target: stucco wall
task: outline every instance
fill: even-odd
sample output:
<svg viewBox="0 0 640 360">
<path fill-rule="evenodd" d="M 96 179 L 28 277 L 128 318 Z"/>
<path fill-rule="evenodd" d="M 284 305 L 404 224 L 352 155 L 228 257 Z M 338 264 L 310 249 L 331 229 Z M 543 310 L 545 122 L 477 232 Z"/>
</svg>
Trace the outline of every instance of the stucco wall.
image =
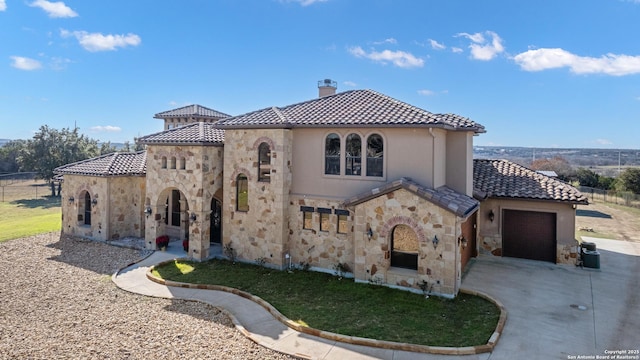
<svg viewBox="0 0 640 360">
<path fill-rule="evenodd" d="M 206 259 L 209 255 L 211 200 L 215 194 L 221 195 L 223 186 L 223 167 L 222 163 L 224 155 L 223 148 L 218 146 L 161 146 L 153 145 L 147 147 L 147 167 L 146 186 L 147 192 L 145 204 L 151 208 L 152 214 L 145 217 L 146 228 L 145 235 L 146 244 L 148 248 L 155 248 L 155 238 L 161 235 L 165 235 L 164 212 L 167 197 L 173 189 L 179 190 L 184 198 L 182 206 L 181 226 L 180 237 L 189 236 L 189 254 L 196 259 Z M 170 165 L 172 157 L 176 157 L 177 166 L 174 170 Z M 162 168 L 162 157 L 167 157 L 168 168 Z M 180 169 L 180 161 L 183 157 L 185 161 L 185 169 Z M 190 221 L 189 216 L 193 213 L 196 217 L 196 221 Z"/>
<path fill-rule="evenodd" d="M 355 279 L 419 289 L 421 282 L 426 281 L 432 292 L 447 295 L 456 295 L 460 284 L 460 260 L 457 239 L 461 232 L 460 221 L 454 214 L 404 189 L 400 189 L 355 206 L 354 244 L 355 258 Z M 418 271 L 396 268 L 392 268 L 388 252 L 391 250 L 391 233 L 394 227 L 401 224 L 407 225 L 416 233 L 419 242 Z M 373 235 L 370 239 L 367 234 L 368 227 L 372 230 Z M 436 235 L 439 241 L 435 248 L 433 240 Z"/>
<path fill-rule="evenodd" d="M 291 149 L 292 130 L 280 129 L 236 130 L 225 130 L 224 179 L 225 187 L 223 203 L 223 245 L 233 248 L 236 256 L 245 261 L 265 260 L 266 264 L 276 267 L 283 267 L 285 263 L 285 253 L 287 253 L 289 192 L 291 184 Z M 261 142 L 269 143 L 271 150 L 271 171 L 270 182 L 258 182 L 258 148 Z M 236 180 L 239 173 L 248 177 L 248 198 L 249 210 L 245 212 L 236 210 Z"/>
<path fill-rule="evenodd" d="M 556 263 L 572 264 L 575 263 L 576 252 L 575 227 L 575 210 L 571 204 L 554 202 L 499 199 L 488 199 L 481 202 L 478 218 L 479 234 L 479 244 L 478 245 L 480 253 L 488 254 L 501 255 L 502 247 L 502 210 L 515 210 L 547 212 L 556 214 L 556 230 L 557 242 Z M 495 217 L 494 222 L 490 221 L 488 215 L 492 209 Z"/>
<path fill-rule="evenodd" d="M 473 196 L 473 133 L 469 132 L 448 132 L 446 143 L 446 184 L 453 189 L 468 196 Z"/>
<path fill-rule="evenodd" d="M 340 129 L 294 129 L 292 162 L 295 173 L 291 190 L 293 194 L 303 194 L 318 198 L 328 198 L 343 199 L 371 189 L 402 177 L 409 177 L 421 184 L 428 187 L 445 185 L 446 179 L 446 130 L 432 129 L 433 137 L 427 129 L 382 128 L 352 129 L 338 128 Z M 324 157 L 325 137 L 331 133 L 336 133 L 341 136 L 343 147 L 347 136 L 352 133 L 359 134 L 364 143 L 370 134 L 380 134 L 384 140 L 384 154 L 385 170 L 384 177 L 380 178 L 362 176 L 334 175 L 324 175 Z M 436 163 L 436 174 L 432 171 Z"/>
</svg>

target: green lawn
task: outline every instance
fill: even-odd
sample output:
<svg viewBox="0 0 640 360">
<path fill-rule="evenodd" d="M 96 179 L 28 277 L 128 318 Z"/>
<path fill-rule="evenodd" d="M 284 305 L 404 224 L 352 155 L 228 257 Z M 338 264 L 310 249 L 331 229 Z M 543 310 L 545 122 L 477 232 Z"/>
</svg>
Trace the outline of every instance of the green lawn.
<svg viewBox="0 0 640 360">
<path fill-rule="evenodd" d="M 328 274 L 306 271 L 288 272 L 268 269 L 254 265 L 218 260 L 206 262 L 175 261 L 154 269 L 154 275 L 164 279 L 188 283 L 215 284 L 236 288 L 258 296 L 277 308 L 283 315 L 296 322 L 318 329 L 346 335 L 383 340 L 435 346 L 449 346 L 456 347 L 486 344 L 496 327 L 500 312 L 494 304 L 482 298 L 461 293 L 454 301 L 433 297 L 427 299 L 422 295 L 375 285 L 356 283 L 352 280 L 339 278 Z"/>
<path fill-rule="evenodd" d="M 41 197 L 41 198 L 30 200 L 18 200 L 10 202 L 0 202 L 0 242 L 47 232 L 58 231 L 61 229 L 61 214 L 60 199 L 55 197 Z"/>
</svg>

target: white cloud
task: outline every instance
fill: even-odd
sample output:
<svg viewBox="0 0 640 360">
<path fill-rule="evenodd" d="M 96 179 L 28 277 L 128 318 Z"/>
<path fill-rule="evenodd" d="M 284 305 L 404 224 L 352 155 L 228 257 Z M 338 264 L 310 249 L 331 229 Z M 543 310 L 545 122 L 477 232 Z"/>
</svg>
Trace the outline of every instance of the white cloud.
<svg viewBox="0 0 640 360">
<path fill-rule="evenodd" d="M 389 44 L 397 44 L 397 40 L 394 38 L 388 38 L 382 41 L 374 42 L 373 43 L 374 45 Z"/>
<path fill-rule="evenodd" d="M 349 87 L 355 87 L 358 85 L 355 82 L 351 81 L 344 81 L 343 84 Z"/>
<path fill-rule="evenodd" d="M 67 18 L 79 16 L 76 12 L 62 2 L 52 2 L 45 0 L 37 0 L 33 2 L 28 6 L 41 8 L 43 10 L 47 13 L 49 17 L 54 18 Z"/>
<path fill-rule="evenodd" d="M 83 48 L 91 52 L 106 51 L 113 51 L 120 47 L 135 46 L 139 45 L 141 41 L 140 37 L 135 34 L 117 35 L 110 34 L 104 35 L 100 33 L 89 33 L 85 31 L 75 31 L 71 32 L 63 29 L 61 31 L 61 36 L 66 38 L 71 36 L 75 37 Z"/>
<path fill-rule="evenodd" d="M 431 90 L 423 89 L 422 90 L 418 90 L 417 93 L 420 95 L 426 96 L 430 96 L 435 95 L 435 92 Z"/>
<path fill-rule="evenodd" d="M 451 50 L 454 53 L 462 53 L 464 50 L 462 48 L 456 47 L 452 47 Z"/>
<path fill-rule="evenodd" d="M 0 0 L 0 11 L 5 11 L 7 7 L 6 8 L 6 4 L 5 0 Z"/>
<path fill-rule="evenodd" d="M 539 71 L 558 68 L 568 67 L 572 73 L 581 74 L 594 74 L 598 73 L 615 76 L 620 76 L 640 73 L 640 56 L 634 56 L 613 54 L 609 53 L 598 58 L 593 57 L 579 56 L 560 48 L 540 48 L 542 49 L 530 50 L 516 55 L 513 59 L 524 71 Z"/>
<path fill-rule="evenodd" d="M 606 139 L 596 139 L 595 142 L 596 143 L 600 145 L 611 145 L 614 144 L 610 141 Z"/>
<path fill-rule="evenodd" d="M 280 2 L 284 3 L 295 2 L 293 3 L 298 3 L 302 6 L 307 6 L 311 5 L 315 3 L 319 3 L 329 1 L 327 0 L 280 0 Z"/>
<path fill-rule="evenodd" d="M 432 48 L 436 50 L 441 50 L 446 49 L 446 47 L 445 45 L 440 43 L 435 40 L 432 39 L 428 39 L 429 42 Z"/>
<path fill-rule="evenodd" d="M 58 71 L 66 69 L 67 65 L 73 62 L 69 58 L 53 57 L 52 56 L 50 65 L 52 69 Z"/>
<path fill-rule="evenodd" d="M 121 130 L 121 128 L 116 126 L 107 125 L 105 126 L 94 126 L 89 129 L 90 131 L 95 132 L 120 132 Z"/>
<path fill-rule="evenodd" d="M 424 60 L 416 57 L 410 53 L 402 51 L 398 51 L 384 50 L 380 52 L 372 51 L 368 53 L 358 46 L 347 49 L 354 56 L 360 58 L 365 58 L 384 64 L 390 62 L 394 65 L 401 68 L 407 68 L 422 67 L 424 64 Z"/>
<path fill-rule="evenodd" d="M 24 57 L 16 56 L 12 56 L 10 57 L 13 61 L 11 65 L 12 66 L 18 69 L 28 71 L 40 69 L 42 66 L 41 62 L 34 59 Z"/>
<path fill-rule="evenodd" d="M 468 46 L 471 50 L 471 55 L 473 59 L 487 61 L 493 59 L 498 54 L 504 52 L 504 47 L 502 44 L 502 39 L 494 32 L 490 31 L 486 31 L 483 33 L 487 35 L 491 38 L 491 42 L 487 41 L 482 33 L 469 34 L 467 33 L 460 33 L 455 36 L 458 37 L 464 37 L 468 39 L 473 43 Z"/>
</svg>

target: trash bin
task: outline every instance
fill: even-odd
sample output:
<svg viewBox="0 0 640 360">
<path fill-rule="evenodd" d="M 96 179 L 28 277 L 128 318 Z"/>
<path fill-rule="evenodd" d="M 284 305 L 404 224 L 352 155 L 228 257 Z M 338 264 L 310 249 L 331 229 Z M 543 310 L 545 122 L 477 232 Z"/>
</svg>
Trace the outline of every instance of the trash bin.
<svg viewBox="0 0 640 360">
<path fill-rule="evenodd" d="M 584 267 L 596 269 L 600 269 L 600 254 L 598 251 L 586 250 L 584 251 L 583 252 L 583 265 Z"/>
<path fill-rule="evenodd" d="M 596 251 L 596 244 L 592 242 L 588 242 L 584 241 L 581 244 L 581 248 L 584 250 L 592 251 Z"/>
</svg>

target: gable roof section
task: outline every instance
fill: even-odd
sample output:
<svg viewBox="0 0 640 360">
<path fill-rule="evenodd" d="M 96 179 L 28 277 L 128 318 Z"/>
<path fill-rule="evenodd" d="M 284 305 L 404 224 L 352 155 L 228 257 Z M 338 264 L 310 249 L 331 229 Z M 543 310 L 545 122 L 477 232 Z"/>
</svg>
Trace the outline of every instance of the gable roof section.
<svg viewBox="0 0 640 360">
<path fill-rule="evenodd" d="M 435 114 L 371 90 L 352 90 L 282 107 L 271 107 L 241 115 L 224 119 L 219 122 L 220 127 L 227 128 L 277 128 L 346 126 L 353 127 L 439 127 L 451 130 L 473 131 L 477 133 L 485 132 L 483 126 L 459 115 L 451 114 Z"/>
<path fill-rule="evenodd" d="M 409 178 L 404 177 L 399 179 L 355 196 L 346 200 L 343 204 L 344 207 L 357 205 L 399 189 L 404 189 L 413 193 L 432 203 L 453 213 L 462 218 L 466 217 L 473 213 L 479 206 L 479 202 L 475 199 L 466 195 L 457 192 L 445 186 L 435 189 L 425 187 L 413 181 Z"/>
<path fill-rule="evenodd" d="M 170 110 L 155 114 L 154 118 L 158 119 L 181 118 L 199 118 L 218 119 L 230 117 L 230 115 L 196 104 L 192 104 L 194 105 L 190 105 Z"/>
<path fill-rule="evenodd" d="M 217 128 L 217 123 L 197 122 L 174 128 L 138 138 L 136 143 L 145 144 L 182 145 L 215 145 L 222 146 L 224 143 L 224 130 Z"/>
<path fill-rule="evenodd" d="M 566 202 L 574 204 L 588 204 L 588 199 L 581 192 L 571 185 L 557 179 L 537 172 L 515 163 L 505 160 L 483 160 L 475 159 L 473 169 L 474 197 L 479 199 L 492 198 L 503 198 L 520 199 L 543 200 L 561 202 Z"/>
<path fill-rule="evenodd" d="M 65 165 L 54 169 L 54 173 L 60 175 L 70 174 L 73 175 L 82 175 L 103 177 L 112 176 L 142 176 L 146 174 L 146 150 L 133 153 L 116 152 L 85 160 Z"/>
</svg>

